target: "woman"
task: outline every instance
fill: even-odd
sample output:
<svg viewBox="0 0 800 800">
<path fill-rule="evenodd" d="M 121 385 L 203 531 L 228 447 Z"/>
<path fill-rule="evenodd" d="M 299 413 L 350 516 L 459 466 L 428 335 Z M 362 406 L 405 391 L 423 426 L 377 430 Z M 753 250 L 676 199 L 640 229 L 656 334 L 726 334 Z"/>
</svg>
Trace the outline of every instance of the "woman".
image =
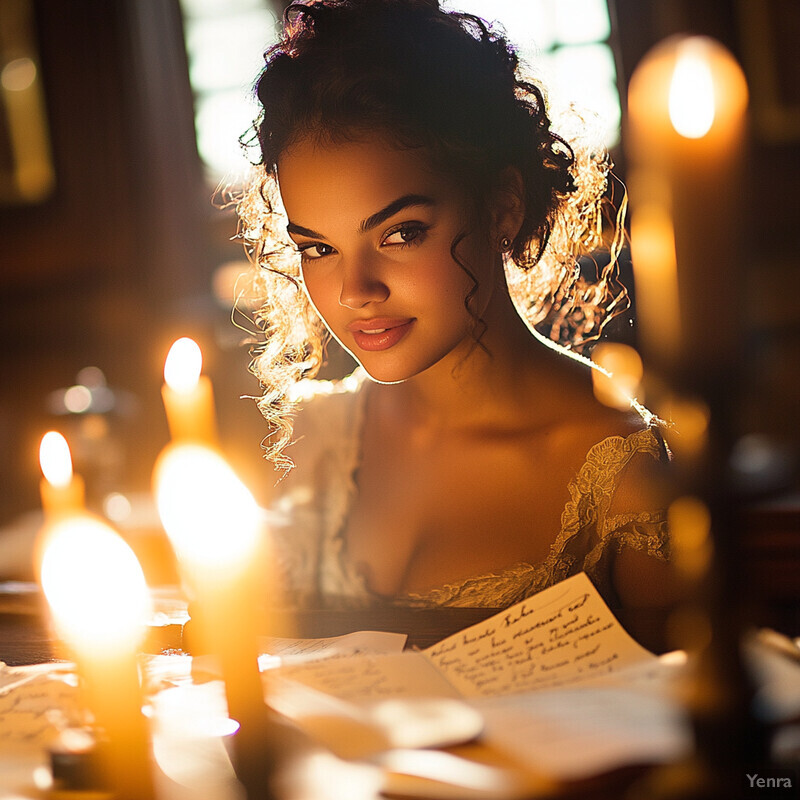
<svg viewBox="0 0 800 800">
<path fill-rule="evenodd" d="M 572 148 L 551 130 L 541 90 L 519 77 L 517 58 L 503 37 L 473 16 L 442 12 L 436 3 L 410 0 L 331 0 L 290 5 L 283 41 L 270 50 L 256 90 L 264 111 L 256 126 L 264 171 L 254 190 L 240 204 L 243 237 L 262 272 L 266 302 L 258 317 L 267 335 L 253 368 L 266 390 L 259 406 L 273 425 L 269 454 L 280 466 L 295 463 L 276 489 L 276 530 L 294 602 L 392 603 L 499 607 L 511 604 L 583 569 L 613 605 L 659 605 L 670 599 L 668 545 L 663 507 L 648 485 L 664 454 L 661 438 L 636 415 L 610 410 L 594 400 L 588 366 L 544 346 L 517 312 L 506 280 L 505 269 L 525 277 L 525 314 L 534 320 L 547 312 L 557 338 L 577 320 L 591 320 L 592 300 L 619 300 L 610 289 L 612 269 L 575 304 L 574 248 L 594 230 L 608 164 L 599 156 L 587 160 L 582 181 Z M 309 382 L 320 362 L 320 323 L 361 364 L 354 374 L 337 383 Z M 294 434 L 288 419 L 299 399 Z"/>
</svg>

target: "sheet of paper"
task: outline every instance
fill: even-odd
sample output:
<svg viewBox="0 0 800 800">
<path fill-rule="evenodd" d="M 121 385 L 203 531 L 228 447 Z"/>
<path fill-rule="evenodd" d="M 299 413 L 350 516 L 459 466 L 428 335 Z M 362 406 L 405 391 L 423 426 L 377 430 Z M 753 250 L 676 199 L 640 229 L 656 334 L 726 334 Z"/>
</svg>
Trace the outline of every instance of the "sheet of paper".
<svg viewBox="0 0 800 800">
<path fill-rule="evenodd" d="M 486 620 L 451 636 L 422 652 L 464 697 L 507 695 L 542 688 L 557 688 L 613 672 L 638 662 L 656 659 L 653 655 L 636 643 L 623 629 L 586 575 L 580 573 Z"/>
<path fill-rule="evenodd" d="M 292 638 L 263 637 L 258 641 L 260 671 L 269 670 L 286 665 L 324 659 L 350 657 L 370 653 L 401 653 L 408 637 L 404 634 L 370 631 L 360 631 L 335 637 L 306 639 Z M 147 692 L 155 692 L 162 688 L 194 680 L 199 682 L 217 679 L 220 674 L 220 667 L 216 658 L 206 655 L 193 657 L 186 655 L 147 655 L 141 659 Z"/>
<path fill-rule="evenodd" d="M 528 766 L 559 780 L 575 780 L 608 771 L 621 766 L 639 763 L 664 763 L 674 761 L 690 752 L 693 740 L 690 724 L 676 698 L 660 692 L 609 686 L 599 687 L 579 684 L 569 688 L 477 699 L 472 702 L 483 715 L 485 728 L 482 740 Z"/>
<path fill-rule="evenodd" d="M 446 697 L 459 697 L 458 693 L 423 654 L 415 652 L 364 654 L 342 659 L 325 659 L 298 664 L 282 666 L 277 672 L 279 677 L 300 682 L 317 690 L 348 701 L 368 702 L 393 698 Z"/>
<path fill-rule="evenodd" d="M 262 669 L 273 664 L 268 657 L 277 657 L 284 662 L 306 661 L 333 657 L 350 656 L 367 653 L 393 653 L 402 652 L 407 639 L 407 634 L 376 631 L 360 631 L 335 637 L 307 639 L 268 637 L 262 638 L 259 643 L 260 660 L 263 664 Z"/>
<path fill-rule="evenodd" d="M 82 722 L 82 708 L 74 675 L 65 672 L 64 668 L 54 664 L 44 664 L 30 667 L 2 668 L 0 675 L 0 752 L 37 752 L 52 742 L 62 728 Z"/>
</svg>

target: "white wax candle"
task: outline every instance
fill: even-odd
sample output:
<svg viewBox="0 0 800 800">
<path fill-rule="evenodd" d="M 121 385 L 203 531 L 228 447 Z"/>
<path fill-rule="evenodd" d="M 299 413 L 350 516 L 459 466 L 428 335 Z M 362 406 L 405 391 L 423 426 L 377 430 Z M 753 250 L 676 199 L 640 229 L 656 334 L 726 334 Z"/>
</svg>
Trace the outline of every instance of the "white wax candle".
<svg viewBox="0 0 800 800">
<path fill-rule="evenodd" d="M 224 675 L 231 715 L 246 727 L 245 717 L 263 707 L 263 698 L 257 664 L 258 610 L 263 605 L 256 591 L 266 582 L 260 555 L 264 543 L 261 511 L 254 499 L 221 456 L 211 448 L 193 443 L 172 444 L 162 452 L 154 470 L 155 493 L 160 517 L 194 597 L 196 630 L 201 648 L 220 657 Z"/>
<path fill-rule="evenodd" d="M 166 412 L 171 435 L 174 441 L 185 441 L 190 440 L 213 443 L 217 440 L 212 383 L 208 377 L 201 374 L 202 366 L 202 353 L 199 347 L 192 339 L 185 337 L 174 342 L 166 359 L 164 369 L 165 383 L 162 389 L 162 397 Z"/>
<path fill-rule="evenodd" d="M 42 438 L 39 449 L 39 461 L 43 476 L 39 486 L 43 510 L 49 518 L 56 516 L 78 512 L 84 508 L 84 483 L 80 476 L 73 474 L 71 454 L 68 444 L 63 435 L 55 431 L 49 431 Z"/>
<path fill-rule="evenodd" d="M 630 80 L 627 144 L 632 215 L 631 229 L 638 315 L 645 350 L 663 373 L 694 386 L 717 376 L 733 359 L 739 320 L 737 272 L 742 260 L 738 238 L 742 223 L 739 199 L 746 190 L 742 177 L 745 154 L 745 117 L 748 92 L 743 73 L 730 53 L 712 38 L 677 36 L 660 43 L 643 58 Z"/>
</svg>

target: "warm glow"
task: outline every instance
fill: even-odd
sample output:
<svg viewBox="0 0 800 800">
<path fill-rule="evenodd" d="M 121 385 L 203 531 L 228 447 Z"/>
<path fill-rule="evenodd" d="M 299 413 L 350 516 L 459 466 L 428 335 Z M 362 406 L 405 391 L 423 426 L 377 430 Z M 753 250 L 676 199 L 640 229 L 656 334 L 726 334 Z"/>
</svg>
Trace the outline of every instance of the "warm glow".
<svg viewBox="0 0 800 800">
<path fill-rule="evenodd" d="M 718 146 L 725 152 L 740 135 L 748 98 L 748 89 L 742 70 L 730 52 L 713 38 L 697 36 L 673 36 L 661 42 L 645 55 L 633 73 L 629 84 L 630 146 L 635 154 L 634 161 L 644 161 L 653 166 L 661 159 L 682 159 L 688 153 L 714 152 Z"/>
<path fill-rule="evenodd" d="M 39 461 L 42 472 L 46 480 L 54 487 L 63 488 L 69 485 L 73 475 L 71 455 L 69 447 L 63 435 L 55 431 L 49 431 L 42 438 L 39 450 Z"/>
<path fill-rule="evenodd" d="M 680 337 L 680 315 L 677 265 L 674 228 L 670 216 L 663 206 L 650 202 L 637 208 L 631 220 L 631 241 L 637 296 L 637 305 L 643 337 L 648 347 L 663 355 L 670 356 L 676 352 Z"/>
<path fill-rule="evenodd" d="M 702 400 L 683 397 L 669 398 L 664 409 L 666 418 L 670 421 L 672 433 L 670 437 L 670 443 L 673 449 L 681 456 L 691 456 L 700 453 L 706 444 L 710 413 L 708 407 Z"/>
<path fill-rule="evenodd" d="M 36 65 L 30 57 L 21 57 L 13 60 L 6 64 L 0 73 L 0 84 L 5 91 L 14 92 L 22 92 L 30 88 L 37 78 L 37 70 Z"/>
<path fill-rule="evenodd" d="M 707 134 L 713 125 L 715 113 L 714 81 L 707 53 L 707 47 L 704 39 L 693 38 L 685 40 L 679 49 L 669 91 L 669 114 L 672 125 L 679 134 L 687 138 L 696 139 L 701 138 Z"/>
<path fill-rule="evenodd" d="M 115 492 L 107 494 L 103 501 L 103 510 L 106 516 L 115 523 L 120 523 L 126 521 L 131 517 L 133 510 L 132 505 L 128 497 L 121 493 Z"/>
<path fill-rule="evenodd" d="M 220 455 L 208 448 L 193 444 L 185 444 L 166 449 L 155 469 L 155 490 L 158 510 L 163 524 L 180 561 L 191 569 L 214 569 L 221 566 L 245 566 L 251 559 L 257 546 L 260 531 L 261 511 L 251 494 Z"/>
<path fill-rule="evenodd" d="M 609 407 L 624 409 L 630 407 L 631 400 L 637 397 L 643 374 L 643 366 L 641 358 L 635 349 L 625 344 L 608 342 L 602 342 L 595 347 L 592 353 L 592 359 L 604 371 L 594 370 L 592 374 L 594 392 L 598 400 Z"/>
<path fill-rule="evenodd" d="M 164 372 L 165 381 L 170 388 L 181 394 L 191 392 L 197 385 L 202 369 L 202 353 L 196 342 L 190 338 L 184 337 L 174 342 L 165 361 Z"/>
<path fill-rule="evenodd" d="M 711 536 L 711 514 L 706 504 L 696 497 L 685 496 L 677 499 L 669 506 L 667 514 L 670 533 L 672 541 L 673 554 L 677 568 L 685 575 L 692 579 L 699 579 L 706 571 L 710 562 L 713 547 Z"/>
<path fill-rule="evenodd" d="M 141 637 L 149 608 L 149 595 L 141 567 L 132 550 L 113 530 L 98 519 L 84 515 L 69 518 L 56 526 L 48 533 L 41 564 L 41 582 L 60 635 L 82 657 L 101 658 L 136 649 Z"/>
</svg>

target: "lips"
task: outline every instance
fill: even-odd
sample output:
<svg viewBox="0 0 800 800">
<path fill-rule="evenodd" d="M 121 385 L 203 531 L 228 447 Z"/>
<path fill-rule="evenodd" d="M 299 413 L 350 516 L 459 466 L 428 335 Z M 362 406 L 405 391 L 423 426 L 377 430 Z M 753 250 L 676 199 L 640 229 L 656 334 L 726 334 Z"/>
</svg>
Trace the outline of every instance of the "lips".
<svg viewBox="0 0 800 800">
<path fill-rule="evenodd" d="M 353 321 L 346 326 L 351 333 L 356 344 L 360 349 L 367 351 L 379 351 L 388 349 L 394 346 L 409 332 L 415 321 L 413 318 L 373 318 Z"/>
</svg>

